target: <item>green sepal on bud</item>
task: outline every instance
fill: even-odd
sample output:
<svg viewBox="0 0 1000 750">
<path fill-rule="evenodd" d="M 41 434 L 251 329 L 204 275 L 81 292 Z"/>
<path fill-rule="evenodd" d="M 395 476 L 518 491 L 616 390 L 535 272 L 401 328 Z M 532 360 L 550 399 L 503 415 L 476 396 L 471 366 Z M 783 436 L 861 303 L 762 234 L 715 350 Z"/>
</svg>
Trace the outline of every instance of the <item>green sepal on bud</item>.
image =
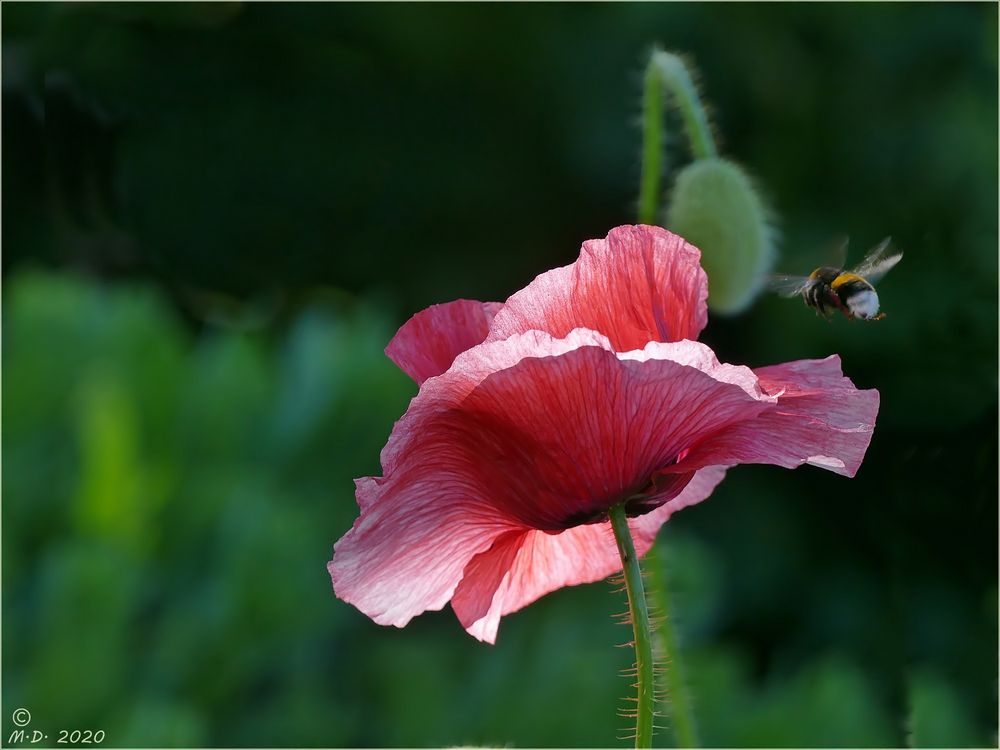
<svg viewBox="0 0 1000 750">
<path fill-rule="evenodd" d="M 749 178 L 739 166 L 726 160 L 712 157 L 699 160 L 685 167 L 677 176 L 666 218 L 666 227 L 700 249 L 709 284 L 708 306 L 714 313 L 733 314 L 746 309 L 765 283 L 774 258 L 775 231 L 768 222 L 768 211 Z"/>
</svg>

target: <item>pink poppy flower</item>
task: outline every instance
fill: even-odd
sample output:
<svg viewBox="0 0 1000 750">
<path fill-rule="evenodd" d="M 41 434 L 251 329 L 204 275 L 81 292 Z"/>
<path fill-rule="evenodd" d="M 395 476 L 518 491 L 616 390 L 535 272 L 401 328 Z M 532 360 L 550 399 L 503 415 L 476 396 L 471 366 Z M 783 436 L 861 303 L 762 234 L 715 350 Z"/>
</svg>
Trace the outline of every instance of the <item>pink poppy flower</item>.
<svg viewBox="0 0 1000 750">
<path fill-rule="evenodd" d="M 677 510 L 706 499 L 734 463 L 769 463 L 792 469 L 806 462 L 850 477 L 858 470 L 870 440 L 879 404 L 877 390 L 859 391 L 843 376 L 837 356 L 754 369 L 719 363 L 711 349 L 695 340 L 707 321 L 707 285 L 698 250 L 677 236 L 653 226 L 622 226 L 603 239 L 585 242 L 576 263 L 546 272 L 501 305 L 463 300 L 430 308 L 411 317 L 387 347 L 387 354 L 421 386 L 381 453 L 383 476 L 356 479 L 360 518 L 336 544 L 329 568 L 336 594 L 381 624 L 403 627 L 414 615 L 451 604 L 463 627 L 478 639 L 494 643 L 500 618 L 561 587 L 600 580 L 622 569 L 606 510 L 624 500 L 638 554 L 648 551 L 660 526 Z"/>
</svg>

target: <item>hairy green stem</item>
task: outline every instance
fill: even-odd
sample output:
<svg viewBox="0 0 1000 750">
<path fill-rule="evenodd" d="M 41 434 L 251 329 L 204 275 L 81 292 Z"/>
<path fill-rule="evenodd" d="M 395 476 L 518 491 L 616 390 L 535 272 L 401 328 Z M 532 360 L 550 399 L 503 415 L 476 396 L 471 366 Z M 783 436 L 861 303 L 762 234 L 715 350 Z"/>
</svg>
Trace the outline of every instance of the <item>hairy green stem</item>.
<svg viewBox="0 0 1000 750">
<path fill-rule="evenodd" d="M 663 667 L 671 725 L 674 732 L 677 748 L 698 748 L 697 728 L 692 706 L 687 692 L 678 637 L 673 618 L 666 572 L 659 555 L 658 542 L 646 554 L 646 568 L 651 583 L 649 595 L 659 615 L 662 619 L 655 632 L 658 638 L 661 651 L 666 657 Z"/>
<path fill-rule="evenodd" d="M 673 98 L 681 114 L 694 159 L 716 157 L 717 151 L 706 112 L 701 102 L 689 71 L 681 58 L 656 48 L 651 56 L 645 72 L 642 105 L 643 138 L 639 206 L 639 222 L 647 224 L 656 224 L 662 170 L 664 93 Z"/>
<path fill-rule="evenodd" d="M 653 722 L 655 708 L 653 663 L 650 624 L 641 571 L 623 504 L 617 504 L 610 509 L 609 514 L 622 564 L 633 629 L 636 664 L 637 688 L 638 692 L 635 743 L 635 748 L 650 748 L 652 744 Z"/>
<path fill-rule="evenodd" d="M 711 158 L 717 156 L 717 151 L 706 111 L 701 102 L 689 70 L 681 57 L 661 50 L 655 50 L 651 58 L 650 64 L 658 69 L 665 89 L 674 97 L 681 113 L 693 156 L 697 159 Z"/>
</svg>

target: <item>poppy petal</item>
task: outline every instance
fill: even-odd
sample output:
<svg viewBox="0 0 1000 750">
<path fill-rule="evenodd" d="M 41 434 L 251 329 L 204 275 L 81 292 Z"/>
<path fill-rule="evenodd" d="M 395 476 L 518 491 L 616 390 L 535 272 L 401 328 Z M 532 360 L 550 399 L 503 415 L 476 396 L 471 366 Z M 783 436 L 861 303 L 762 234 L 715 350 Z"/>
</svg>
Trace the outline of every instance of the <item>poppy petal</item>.
<svg viewBox="0 0 1000 750">
<path fill-rule="evenodd" d="M 401 627 L 420 612 L 442 608 L 449 601 L 467 563 L 479 552 L 489 549 L 494 539 L 510 528 L 499 511 L 477 486 L 483 478 L 475 466 L 475 459 L 451 433 L 453 425 L 446 420 L 425 425 L 425 438 L 412 448 L 390 477 L 366 478 L 357 481 L 357 494 L 362 513 L 353 526 L 334 546 L 334 556 L 328 567 L 336 595 L 359 609 L 378 623 Z"/>
<path fill-rule="evenodd" d="M 396 425 L 382 454 L 383 477 L 364 477 L 356 480 L 356 496 L 362 512 L 354 527 L 338 541 L 328 567 L 337 596 L 353 604 L 379 623 L 401 626 L 424 610 L 441 608 L 450 598 L 470 558 L 491 547 L 497 537 L 517 526 L 507 509 L 516 505 L 516 496 L 532 491 L 532 477 L 519 474 L 508 476 L 504 464 L 482 460 L 492 438 L 457 408 L 464 397 L 496 368 L 506 368 L 526 356 L 553 357 L 579 346 L 609 346 L 604 338 L 582 329 L 559 341 L 537 330 L 499 342 L 477 346 L 461 355 L 447 372 L 426 382 Z"/>
<path fill-rule="evenodd" d="M 481 344 L 459 354 L 447 371 L 423 384 L 404 415 L 397 422 L 388 441 L 381 454 L 381 462 L 384 473 L 387 477 L 413 441 L 421 436 L 421 422 L 440 410 L 457 406 L 478 385 L 492 373 L 510 368 L 526 357 L 553 357 L 583 346 L 610 348 L 607 339 L 592 331 L 577 329 L 562 339 L 557 339 L 544 332 L 530 331 L 496 342 Z"/>
<path fill-rule="evenodd" d="M 495 640 L 501 616 L 517 611 L 545 595 L 562 587 L 598 581 L 620 571 L 622 566 L 609 522 L 575 526 L 556 535 L 536 530 L 512 532 L 501 539 L 489 550 L 478 555 L 467 566 L 451 603 L 463 627 L 477 639 L 491 643 Z M 651 547 L 660 528 L 675 511 L 705 500 L 724 477 L 726 467 L 716 466 L 699 471 L 680 495 L 650 513 L 628 520 L 637 552 L 641 556 Z"/>
<path fill-rule="evenodd" d="M 495 501 L 509 503 L 504 511 L 525 527 L 553 531 L 592 521 L 615 502 L 641 494 L 644 501 L 655 496 L 658 505 L 671 497 L 663 486 L 648 494 L 654 474 L 675 462 L 683 451 L 707 436 L 751 418 L 773 405 L 774 398 L 760 394 L 751 370 L 718 364 L 708 348 L 695 341 L 651 345 L 644 351 L 618 355 L 599 346 L 584 346 L 554 357 L 524 358 L 513 366 L 487 376 L 460 404 L 467 423 L 476 425 L 481 462 L 503 467 L 510 482 L 521 482 L 525 491 L 499 494 Z M 683 481 L 675 486 L 675 494 L 683 489 Z"/>
<path fill-rule="evenodd" d="M 494 548 L 497 554 L 509 554 L 515 529 L 561 531 L 605 512 L 608 506 L 648 487 L 652 474 L 701 433 L 745 417 L 769 405 L 752 397 L 746 383 L 724 382 L 688 363 L 717 364 L 705 345 L 688 341 L 647 347 L 645 361 L 618 358 L 604 337 L 579 329 L 559 341 L 537 331 L 478 346 L 460 355 L 447 373 L 426 382 L 395 429 L 383 453 L 383 477 L 357 480 L 357 498 L 363 513 L 354 526 L 337 544 L 329 568 L 337 595 L 383 624 L 402 625 L 421 611 L 439 608 L 452 597 L 469 564 L 478 554 Z M 470 581 L 487 576 L 499 566 L 482 559 L 469 569 Z M 753 378 L 749 370 L 717 365 L 729 379 Z M 471 610 L 481 611 L 483 602 L 463 591 Z M 685 487 L 680 481 L 674 491 L 657 497 L 661 504 Z"/>
<path fill-rule="evenodd" d="M 387 356 L 419 385 L 427 379 L 441 374 L 449 368 L 457 355 L 484 341 L 488 333 L 494 316 L 501 307 L 500 303 L 475 301 L 462 299 L 448 303 L 433 305 L 414 315 L 401 327 L 385 349 Z"/>
<path fill-rule="evenodd" d="M 693 447 L 683 460 L 665 471 L 683 472 L 714 464 L 765 463 L 794 468 L 805 463 L 828 469 L 844 476 L 853 477 L 859 468 L 871 439 L 879 406 L 878 390 L 859 390 L 842 374 L 839 357 L 834 355 L 823 360 L 803 360 L 755 370 L 762 390 L 778 398 L 774 407 L 747 421 L 719 433 Z"/>
<path fill-rule="evenodd" d="M 707 322 L 707 278 L 699 263 L 700 251 L 681 238 L 659 227 L 640 225 L 616 227 L 602 240 L 590 240 L 583 243 L 579 259 L 572 264 L 541 274 L 526 287 L 509 298 L 493 320 L 489 340 L 495 341 L 532 329 L 545 331 L 557 337 L 563 337 L 575 328 L 588 328 L 606 336 L 617 351 L 640 349 L 649 341 L 676 341 L 696 338 Z"/>
</svg>

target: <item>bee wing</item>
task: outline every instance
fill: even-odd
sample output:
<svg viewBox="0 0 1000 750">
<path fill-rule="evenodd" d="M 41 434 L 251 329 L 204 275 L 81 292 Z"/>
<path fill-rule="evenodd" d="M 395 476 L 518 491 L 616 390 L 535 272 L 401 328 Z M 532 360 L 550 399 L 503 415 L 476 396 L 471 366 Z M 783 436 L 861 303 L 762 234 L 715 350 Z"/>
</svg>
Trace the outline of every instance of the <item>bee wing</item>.
<svg viewBox="0 0 1000 750">
<path fill-rule="evenodd" d="M 902 259 L 903 252 L 889 252 L 891 237 L 887 237 L 870 250 L 862 261 L 852 272 L 874 284 L 879 280 Z"/>
<path fill-rule="evenodd" d="M 849 237 L 846 235 L 842 235 L 831 245 L 831 249 L 826 252 L 829 260 L 825 265 L 835 268 L 845 268 L 849 242 Z"/>
<path fill-rule="evenodd" d="M 785 297 L 793 297 L 799 295 L 809 283 L 811 279 L 807 276 L 777 274 L 769 277 L 767 285 L 768 289 Z"/>
</svg>

